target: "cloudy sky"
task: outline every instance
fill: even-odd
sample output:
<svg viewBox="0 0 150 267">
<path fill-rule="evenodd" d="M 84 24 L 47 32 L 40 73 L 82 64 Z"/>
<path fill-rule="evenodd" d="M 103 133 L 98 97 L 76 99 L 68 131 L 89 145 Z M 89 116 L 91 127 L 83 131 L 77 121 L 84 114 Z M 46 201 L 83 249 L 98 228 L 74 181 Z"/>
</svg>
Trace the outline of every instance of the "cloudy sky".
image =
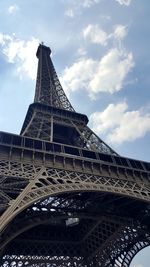
<svg viewBox="0 0 150 267">
<path fill-rule="evenodd" d="M 43 42 L 52 49 L 52 57 L 55 67 L 65 91 L 76 111 L 87 114 L 89 118 L 89 124 L 96 133 L 121 155 L 149 161 L 150 117 L 150 17 L 150 0 L 42 0 L 20 0 L 0 0 L 0 118 L 0 130 L 10 132 L 19 133 L 29 104 L 33 102 L 36 75 L 37 61 L 35 54 L 39 42 Z M 148 260 L 149 249 L 137 256 L 131 267 L 149 267 Z"/>
</svg>

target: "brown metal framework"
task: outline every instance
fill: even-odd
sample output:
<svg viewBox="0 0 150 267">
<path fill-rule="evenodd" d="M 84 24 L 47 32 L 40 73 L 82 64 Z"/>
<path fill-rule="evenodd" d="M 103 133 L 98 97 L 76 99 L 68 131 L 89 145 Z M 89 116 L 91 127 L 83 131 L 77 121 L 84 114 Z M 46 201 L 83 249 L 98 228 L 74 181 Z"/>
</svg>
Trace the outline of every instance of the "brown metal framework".
<svg viewBox="0 0 150 267">
<path fill-rule="evenodd" d="M 9 267 L 35 266 L 49 267 L 128 267 L 136 253 L 145 247 L 150 245 L 150 164 L 142 161 L 121 157 L 105 143 L 87 126 L 88 120 L 87 116 L 74 111 L 61 86 L 50 57 L 50 48 L 40 44 L 37 51 L 37 56 L 39 60 L 34 103 L 30 104 L 20 135 L 0 132 L 0 243 L 0 266 Z"/>
</svg>

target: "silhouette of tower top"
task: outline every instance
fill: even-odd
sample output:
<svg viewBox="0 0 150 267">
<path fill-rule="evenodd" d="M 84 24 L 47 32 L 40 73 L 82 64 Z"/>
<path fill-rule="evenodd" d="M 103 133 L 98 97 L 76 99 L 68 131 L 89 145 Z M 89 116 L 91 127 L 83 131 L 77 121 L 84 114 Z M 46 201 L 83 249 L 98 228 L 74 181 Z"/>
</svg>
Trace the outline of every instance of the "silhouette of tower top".
<svg viewBox="0 0 150 267">
<path fill-rule="evenodd" d="M 39 44 L 36 55 L 39 61 L 38 64 L 38 69 L 37 73 L 36 86 L 34 102 L 36 102 L 55 107 L 72 111 L 74 111 L 73 107 L 72 106 L 64 92 L 57 75 L 51 59 L 50 57 L 51 53 L 51 49 L 43 44 Z"/>
<path fill-rule="evenodd" d="M 37 49 L 36 55 L 38 59 L 39 57 L 40 59 L 41 54 L 43 51 L 43 49 L 45 53 L 48 53 L 48 57 L 49 56 L 51 55 L 51 51 L 50 47 L 45 46 L 43 42 L 41 43 L 40 43 Z"/>
</svg>

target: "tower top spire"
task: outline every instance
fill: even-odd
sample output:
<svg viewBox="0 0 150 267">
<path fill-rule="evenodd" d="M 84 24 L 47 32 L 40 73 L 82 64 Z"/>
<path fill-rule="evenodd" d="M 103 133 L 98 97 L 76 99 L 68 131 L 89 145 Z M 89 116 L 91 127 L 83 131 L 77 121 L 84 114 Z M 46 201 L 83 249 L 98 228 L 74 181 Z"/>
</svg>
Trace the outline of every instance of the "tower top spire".
<svg viewBox="0 0 150 267">
<path fill-rule="evenodd" d="M 40 55 L 40 52 L 42 52 L 42 50 L 45 50 L 45 53 L 47 53 L 49 57 L 51 55 L 51 51 L 50 47 L 45 46 L 43 41 L 39 44 L 36 54 L 37 58 L 39 59 Z"/>
<path fill-rule="evenodd" d="M 38 69 L 37 73 L 36 86 L 34 102 L 42 103 L 43 104 L 72 111 L 74 111 L 74 110 L 65 93 L 61 85 L 54 67 L 52 61 L 50 57 L 51 53 L 51 49 L 49 47 L 45 46 L 43 42 L 42 42 L 38 47 L 36 54 L 36 55 L 38 59 Z"/>
</svg>

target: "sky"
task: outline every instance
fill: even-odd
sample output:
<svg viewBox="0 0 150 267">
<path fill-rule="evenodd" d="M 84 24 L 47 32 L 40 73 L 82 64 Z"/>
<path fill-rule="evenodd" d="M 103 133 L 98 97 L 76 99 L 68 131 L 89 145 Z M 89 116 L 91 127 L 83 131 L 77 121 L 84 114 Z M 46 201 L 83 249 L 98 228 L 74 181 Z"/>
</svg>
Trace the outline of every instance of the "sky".
<svg viewBox="0 0 150 267">
<path fill-rule="evenodd" d="M 36 49 L 40 41 L 51 47 L 53 63 L 65 91 L 76 111 L 88 115 L 89 119 L 89 126 L 120 155 L 143 160 L 149 161 L 150 119 L 150 14 L 150 0 L 48 0 L 13 0 L 0 0 L 0 115 L 0 130 L 19 134 L 29 104 L 33 102 L 37 67 Z M 149 247 L 137 255 L 133 261 L 130 267 L 149 267 L 148 255 L 150 250 Z"/>
</svg>

